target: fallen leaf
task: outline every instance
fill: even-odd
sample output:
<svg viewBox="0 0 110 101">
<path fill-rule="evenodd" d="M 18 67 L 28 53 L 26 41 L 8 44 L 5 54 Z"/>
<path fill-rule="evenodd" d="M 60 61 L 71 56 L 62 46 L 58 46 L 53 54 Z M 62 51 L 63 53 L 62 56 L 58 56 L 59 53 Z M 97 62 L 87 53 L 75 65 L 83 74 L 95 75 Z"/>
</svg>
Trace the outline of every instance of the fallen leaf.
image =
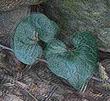
<svg viewBox="0 0 110 101">
<path fill-rule="evenodd" d="M 80 91 L 84 88 L 90 78 L 97 70 L 98 64 L 97 66 L 98 58 L 98 51 L 96 42 L 95 37 L 93 37 L 90 33 L 86 32 L 82 32 L 84 33 L 76 33 L 75 36 L 71 37 L 71 41 L 73 45 L 74 45 L 76 49 L 71 51 L 68 51 L 66 48 L 65 44 L 62 42 L 57 40 L 53 40 L 49 43 L 48 44 L 45 50 L 46 57 L 49 67 L 50 70 L 58 76 L 63 78 L 67 80 L 74 88 Z"/>
<path fill-rule="evenodd" d="M 22 62 L 26 64 L 31 65 L 36 62 L 38 61 L 42 54 L 42 49 L 38 42 L 41 40 L 45 42 L 47 42 L 52 39 L 54 38 L 55 34 L 57 34 L 58 30 L 58 27 L 56 23 L 52 21 L 47 17 L 44 15 L 40 13 L 36 13 L 38 14 L 33 14 L 23 19 L 18 25 L 15 32 L 13 46 L 12 46 L 16 57 Z"/>
</svg>

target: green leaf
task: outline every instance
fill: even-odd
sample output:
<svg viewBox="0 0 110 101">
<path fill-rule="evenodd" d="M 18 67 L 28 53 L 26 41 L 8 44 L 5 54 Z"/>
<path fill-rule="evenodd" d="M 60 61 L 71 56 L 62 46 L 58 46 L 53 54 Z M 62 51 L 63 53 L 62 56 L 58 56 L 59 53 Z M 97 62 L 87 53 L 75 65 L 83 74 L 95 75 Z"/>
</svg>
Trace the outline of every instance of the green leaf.
<svg viewBox="0 0 110 101">
<path fill-rule="evenodd" d="M 40 13 L 35 14 L 31 15 L 29 19 L 31 19 L 31 22 L 34 27 L 35 27 L 36 32 L 38 32 L 39 37 L 42 41 L 47 42 L 52 39 L 54 39 L 54 36 L 58 33 L 59 29 L 59 28 L 56 23 L 49 19 L 47 19 L 49 18 L 44 15 Z"/>
<path fill-rule="evenodd" d="M 83 89 L 90 78 L 97 69 L 98 53 L 98 51 L 95 38 L 89 33 L 85 32 L 83 33 L 76 33 L 75 36 L 71 36 L 70 39 L 71 43 L 75 46 L 76 49 L 71 51 L 68 51 L 66 48 L 66 47 L 63 42 L 54 40 L 49 43 L 48 44 L 45 50 L 46 57 L 50 70 L 58 76 L 63 78 L 67 80 L 72 86 L 78 90 L 82 90 Z"/>
<path fill-rule="evenodd" d="M 44 15 L 40 13 L 36 14 L 32 14 L 32 15 L 25 18 L 20 22 L 16 28 L 15 34 L 14 36 L 13 49 L 17 58 L 22 62 L 29 65 L 32 64 L 40 58 L 42 54 L 42 48 L 39 46 L 38 41 L 41 40 L 45 42 L 47 42 L 52 39 L 53 39 L 55 35 L 57 32 L 58 27 L 55 22 L 54 22 L 50 20 Z"/>
<path fill-rule="evenodd" d="M 25 64 L 31 65 L 36 62 L 38 61 L 42 54 L 42 49 L 38 44 L 32 45 L 27 45 L 21 42 L 17 43 L 19 44 L 16 43 L 16 45 L 19 45 L 16 47 L 14 47 L 14 51 L 17 58 L 19 60 Z"/>
</svg>

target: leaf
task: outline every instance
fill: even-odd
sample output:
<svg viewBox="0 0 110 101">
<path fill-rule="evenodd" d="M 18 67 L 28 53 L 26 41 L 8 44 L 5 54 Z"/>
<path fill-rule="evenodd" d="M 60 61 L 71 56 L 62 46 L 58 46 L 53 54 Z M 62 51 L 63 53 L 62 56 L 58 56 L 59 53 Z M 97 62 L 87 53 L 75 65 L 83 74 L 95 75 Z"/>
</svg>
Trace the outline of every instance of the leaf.
<svg viewBox="0 0 110 101">
<path fill-rule="evenodd" d="M 46 57 L 49 67 L 50 70 L 58 76 L 63 78 L 67 80 L 74 88 L 78 90 L 82 90 L 85 86 L 88 81 L 95 71 L 97 71 L 98 52 L 96 41 L 94 37 L 89 33 L 88 32 L 84 32 L 82 33 L 77 33 L 72 37 L 71 35 L 71 40 L 70 40 L 73 45 L 74 45 L 76 49 L 71 51 L 68 51 L 66 48 L 66 47 L 63 42 L 55 40 L 54 40 L 49 43 L 48 44 L 45 50 Z"/>
<path fill-rule="evenodd" d="M 33 14 L 31 17 L 33 25 L 36 27 L 36 32 L 40 33 L 39 34 L 39 37 L 42 41 L 47 42 L 52 39 L 53 39 L 56 34 L 58 33 L 59 29 L 56 23 L 52 21 L 49 19 L 47 19 L 49 18 L 44 15 L 40 13 L 36 14 Z"/>
<path fill-rule="evenodd" d="M 109 78 L 106 72 L 104 67 L 103 67 L 101 63 L 99 65 L 99 70 L 100 78 L 104 80 L 108 80 Z"/>
<path fill-rule="evenodd" d="M 19 46 L 15 47 L 14 46 L 14 51 L 17 58 L 19 60 L 25 64 L 31 65 L 36 62 L 38 61 L 42 54 L 42 48 L 37 44 L 33 45 L 29 45 L 23 44 L 19 42 L 18 44 L 15 44 Z"/>
<path fill-rule="evenodd" d="M 107 89 L 108 91 L 110 88 L 110 83 L 106 81 L 109 81 L 109 77 L 106 70 L 104 69 L 109 69 L 109 59 L 104 59 L 106 60 L 101 61 L 101 63 L 99 63 L 99 75 L 102 80 L 106 82 L 101 82 L 103 83 L 99 85 Z"/>
<path fill-rule="evenodd" d="M 16 56 L 18 59 L 19 60 L 24 63 L 29 65 L 32 64 L 40 58 L 42 54 L 42 48 L 39 46 L 38 41 L 40 40 L 44 40 L 42 41 L 47 42 L 52 39 L 53 39 L 56 33 L 57 33 L 57 29 L 58 27 L 55 22 L 52 21 L 48 19 L 45 15 L 39 13 L 37 14 L 32 14 L 32 15 L 25 18 L 20 22 L 16 29 L 14 37 L 14 41 L 13 46 L 12 46 Z"/>
</svg>

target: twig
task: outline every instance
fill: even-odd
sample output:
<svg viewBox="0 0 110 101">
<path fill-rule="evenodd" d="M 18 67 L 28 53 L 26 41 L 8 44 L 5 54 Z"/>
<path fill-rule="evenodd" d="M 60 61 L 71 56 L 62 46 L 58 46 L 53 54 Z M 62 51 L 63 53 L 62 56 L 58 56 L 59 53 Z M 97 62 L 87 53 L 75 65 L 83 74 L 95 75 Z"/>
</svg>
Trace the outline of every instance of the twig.
<svg viewBox="0 0 110 101">
<path fill-rule="evenodd" d="M 48 95 L 43 101 L 49 101 L 49 99 L 54 93 L 58 87 L 54 86 L 51 91 Z"/>
<path fill-rule="evenodd" d="M 87 87 L 87 83 L 86 85 L 83 85 L 79 93 L 83 93 L 82 94 L 86 91 Z"/>
<path fill-rule="evenodd" d="M 26 65 L 24 69 L 22 70 L 22 74 L 24 74 L 33 66 L 31 65 Z"/>
<path fill-rule="evenodd" d="M 92 79 L 99 82 L 103 82 L 103 80 L 95 77 L 92 77 Z"/>
<path fill-rule="evenodd" d="M 47 64 L 49 63 L 45 60 L 43 59 L 37 59 L 41 62 L 43 62 Z"/>
<path fill-rule="evenodd" d="M 100 82 L 105 83 L 105 82 L 110 84 L 110 80 L 109 79 L 107 80 L 103 80 L 99 78 L 93 77 L 91 78 L 94 80 Z"/>
<path fill-rule="evenodd" d="M 4 49 L 9 50 L 13 52 L 13 49 L 10 48 L 0 44 L 0 47 Z"/>
<path fill-rule="evenodd" d="M 36 101 L 38 101 L 38 99 L 34 96 L 27 90 L 25 89 L 26 92 Z"/>
<path fill-rule="evenodd" d="M 17 81 L 16 80 L 16 84 L 25 91 L 36 101 L 38 101 L 38 99 L 34 96 L 27 90 L 28 86 L 25 84 L 21 82 Z"/>
</svg>

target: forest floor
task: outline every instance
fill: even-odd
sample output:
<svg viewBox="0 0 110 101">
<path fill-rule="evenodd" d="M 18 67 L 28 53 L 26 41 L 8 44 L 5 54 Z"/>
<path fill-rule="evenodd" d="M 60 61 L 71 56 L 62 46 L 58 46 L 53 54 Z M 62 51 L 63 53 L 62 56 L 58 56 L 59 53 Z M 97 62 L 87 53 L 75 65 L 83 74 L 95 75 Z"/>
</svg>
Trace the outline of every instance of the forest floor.
<svg viewBox="0 0 110 101">
<path fill-rule="evenodd" d="M 4 48 L 0 48 L 0 101 L 110 101 L 110 86 L 109 81 L 103 81 L 103 80 L 96 76 L 92 77 L 83 93 L 78 92 L 72 87 L 68 84 L 69 83 L 61 78 L 60 78 L 55 75 L 48 69 L 47 64 L 41 61 L 34 65 L 30 66 L 25 65 L 17 60 L 13 53 L 10 51 Z M 1 44 L 5 46 L 10 47 L 9 43 L 10 43 L 9 37 L 8 34 L 2 34 L 2 32 L 6 31 L 10 31 L 10 29 L 7 21 L 8 21 L 8 18 L 6 22 L 6 19 L 4 22 L 8 25 L 3 26 L 3 24 L 0 24 L 0 40 Z M 105 60 L 109 60 L 110 54 L 105 52 L 100 51 L 100 63 L 104 70 L 105 75 L 109 75 L 107 76 L 110 77 L 110 67 L 108 68 L 106 68 L 105 64 Z M 43 8 L 40 6 L 31 6 L 31 12 L 35 12 L 39 10 L 40 8 L 41 12 Z M 110 64 L 110 61 L 108 61 L 107 64 Z M 26 69 L 26 70 L 24 69 L 25 67 Z"/>
</svg>

